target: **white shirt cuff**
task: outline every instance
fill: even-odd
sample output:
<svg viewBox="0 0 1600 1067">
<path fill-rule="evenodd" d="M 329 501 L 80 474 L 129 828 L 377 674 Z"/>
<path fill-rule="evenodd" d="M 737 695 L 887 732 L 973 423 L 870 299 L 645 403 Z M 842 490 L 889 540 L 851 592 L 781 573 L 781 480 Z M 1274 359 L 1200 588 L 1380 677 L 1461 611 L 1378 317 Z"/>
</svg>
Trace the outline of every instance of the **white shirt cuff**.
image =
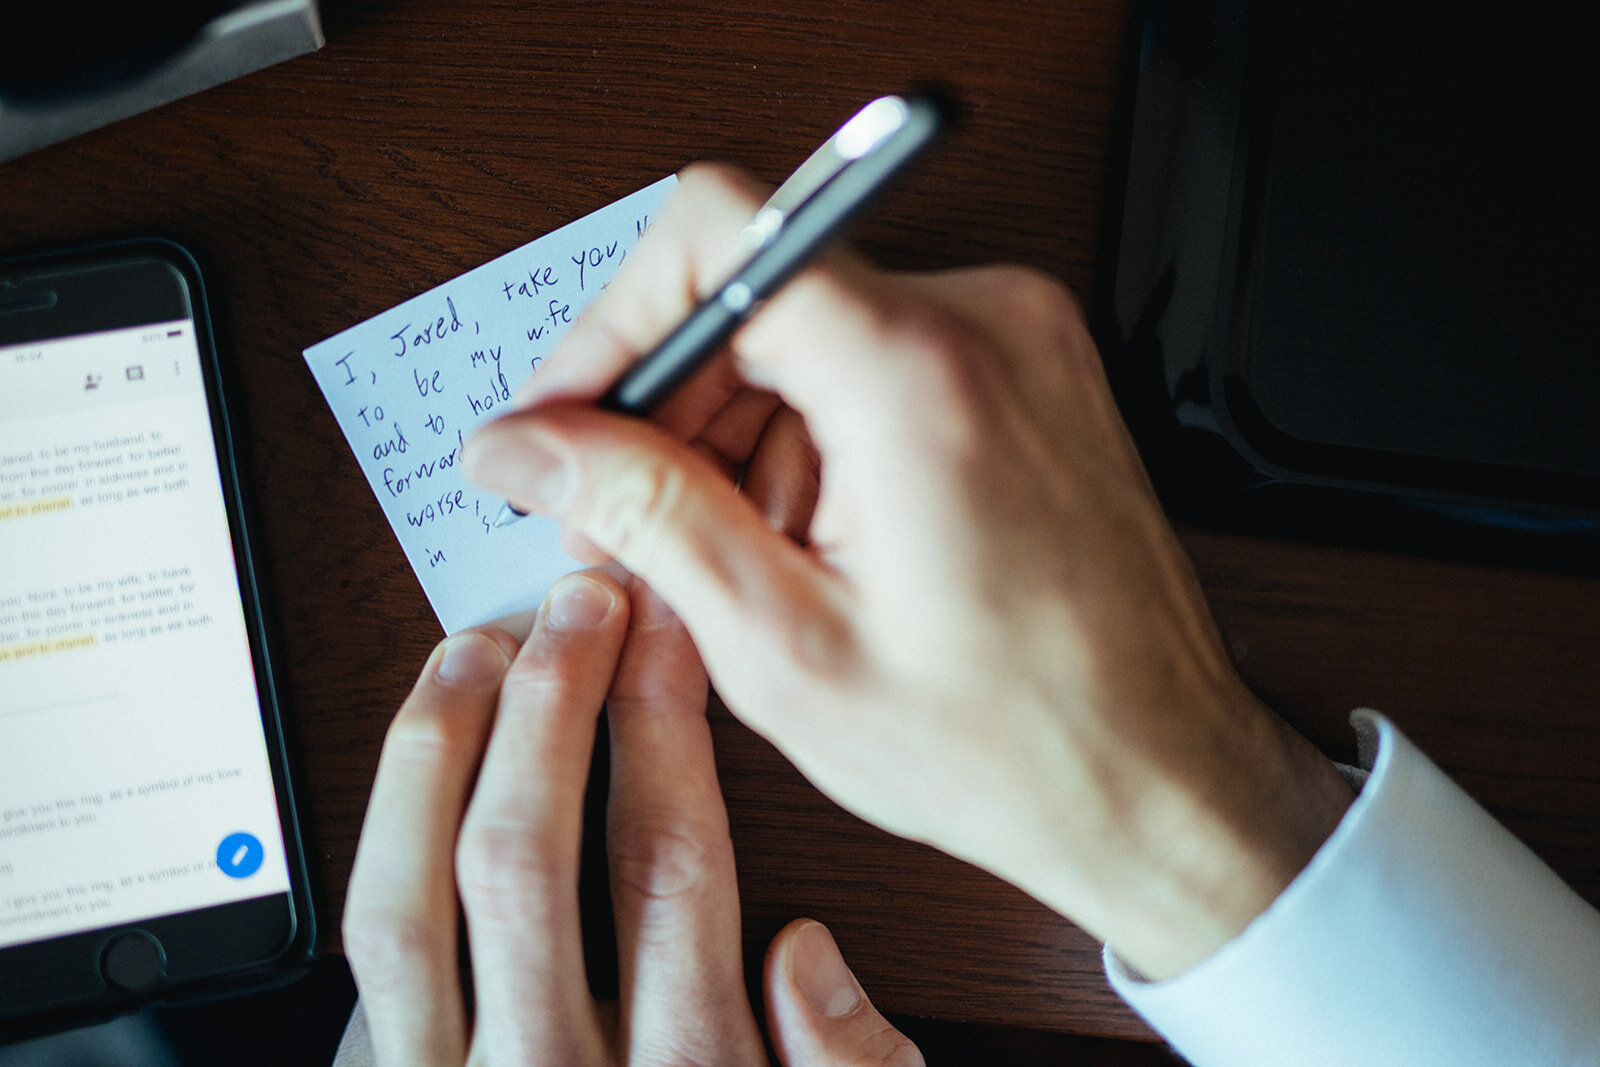
<svg viewBox="0 0 1600 1067">
<path fill-rule="evenodd" d="M 1199 1067 L 1312 1067 L 1323 1064 L 1487 1065 L 1600 1063 L 1600 915 L 1454 784 L 1386 719 L 1371 710 L 1352 714 L 1370 777 L 1340 824 L 1303 871 L 1262 915 L 1210 957 L 1169 981 L 1145 982 L 1107 951 L 1104 964 L 1115 990 L 1183 1055 Z"/>
</svg>

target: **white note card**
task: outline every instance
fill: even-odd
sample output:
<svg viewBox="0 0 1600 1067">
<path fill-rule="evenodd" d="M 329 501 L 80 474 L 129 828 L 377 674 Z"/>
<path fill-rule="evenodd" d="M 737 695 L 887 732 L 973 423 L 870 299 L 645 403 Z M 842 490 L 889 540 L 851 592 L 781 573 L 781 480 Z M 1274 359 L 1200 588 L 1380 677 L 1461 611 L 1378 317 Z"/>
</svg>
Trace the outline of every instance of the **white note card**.
<svg viewBox="0 0 1600 1067">
<path fill-rule="evenodd" d="M 558 524 L 535 516 L 498 529 L 491 525 L 503 502 L 464 479 L 460 463 L 462 441 L 480 424 L 505 411 L 521 382 L 536 368 L 568 326 L 609 281 L 677 181 L 672 175 L 306 349 L 303 354 L 446 633 L 537 608 L 551 582 L 580 566 L 560 548 Z"/>
</svg>

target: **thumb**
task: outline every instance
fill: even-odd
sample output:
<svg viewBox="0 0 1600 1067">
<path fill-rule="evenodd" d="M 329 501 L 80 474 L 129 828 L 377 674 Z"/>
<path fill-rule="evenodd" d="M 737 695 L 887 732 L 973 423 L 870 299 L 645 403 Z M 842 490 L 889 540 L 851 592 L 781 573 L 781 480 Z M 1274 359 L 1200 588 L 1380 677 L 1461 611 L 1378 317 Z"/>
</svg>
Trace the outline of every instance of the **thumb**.
<svg viewBox="0 0 1600 1067">
<path fill-rule="evenodd" d="M 506 415 L 487 424 L 466 445 L 465 463 L 471 479 L 504 495 L 512 504 L 557 519 L 645 581 L 685 622 L 720 688 L 747 697 L 783 684 L 784 650 L 802 647 L 821 656 L 846 648 L 837 577 L 768 523 L 757 508 L 710 461 L 650 423 L 573 404 L 556 404 Z"/>
<path fill-rule="evenodd" d="M 802 919 L 790 923 L 775 937 L 767 953 L 764 978 L 768 1024 L 774 1046 L 784 1067 L 830 1067 L 837 1064 L 853 1067 L 924 1067 L 924 1058 L 914 1043 L 893 1027 L 871 1003 L 845 963 L 828 929 L 814 920 Z"/>
</svg>

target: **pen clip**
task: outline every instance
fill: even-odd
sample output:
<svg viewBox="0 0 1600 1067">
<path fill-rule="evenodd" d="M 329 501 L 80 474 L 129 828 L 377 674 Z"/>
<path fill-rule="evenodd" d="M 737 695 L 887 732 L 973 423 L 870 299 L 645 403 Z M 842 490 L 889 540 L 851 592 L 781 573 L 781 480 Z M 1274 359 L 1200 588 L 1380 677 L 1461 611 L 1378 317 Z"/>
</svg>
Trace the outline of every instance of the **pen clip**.
<svg viewBox="0 0 1600 1067">
<path fill-rule="evenodd" d="M 782 183 L 745 228 L 742 235 L 747 251 L 754 252 L 768 244 L 779 232 L 790 215 L 852 163 L 871 152 L 904 126 L 910 113 L 907 102 L 900 96 L 885 96 L 870 102 L 847 121 Z"/>
</svg>

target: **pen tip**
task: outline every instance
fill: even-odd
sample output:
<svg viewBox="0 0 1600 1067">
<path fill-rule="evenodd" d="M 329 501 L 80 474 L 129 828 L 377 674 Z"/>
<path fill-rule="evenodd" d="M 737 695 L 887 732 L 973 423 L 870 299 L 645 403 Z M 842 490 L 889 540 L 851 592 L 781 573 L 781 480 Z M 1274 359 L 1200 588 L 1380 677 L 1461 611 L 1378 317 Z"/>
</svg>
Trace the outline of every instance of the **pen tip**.
<svg viewBox="0 0 1600 1067">
<path fill-rule="evenodd" d="M 493 523 L 494 528 L 500 528 L 511 524 L 526 516 L 527 512 L 519 510 L 506 502 L 501 508 Z"/>
</svg>

